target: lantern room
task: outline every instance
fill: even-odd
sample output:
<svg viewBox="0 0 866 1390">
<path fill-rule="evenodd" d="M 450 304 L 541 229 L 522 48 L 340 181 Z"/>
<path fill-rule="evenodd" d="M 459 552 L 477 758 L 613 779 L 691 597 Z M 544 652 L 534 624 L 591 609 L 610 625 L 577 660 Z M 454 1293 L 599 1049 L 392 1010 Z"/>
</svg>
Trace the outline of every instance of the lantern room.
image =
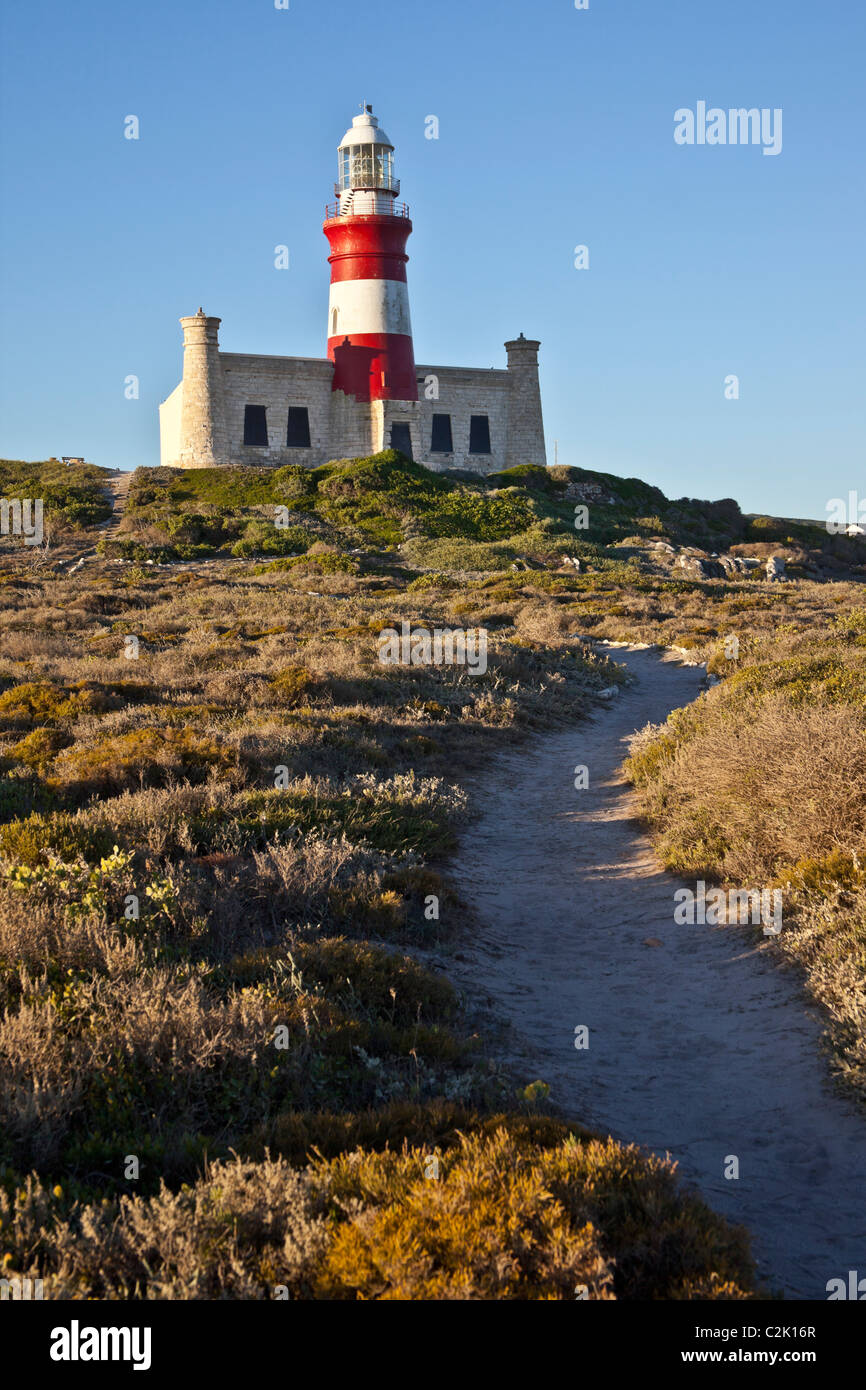
<svg viewBox="0 0 866 1390">
<path fill-rule="evenodd" d="M 363 113 L 355 119 L 338 147 L 338 180 L 334 188 L 339 200 L 339 215 L 393 215 L 395 211 L 394 201 L 399 193 L 400 185 L 394 174 L 394 147 L 373 114 L 371 106 L 366 106 Z"/>
</svg>

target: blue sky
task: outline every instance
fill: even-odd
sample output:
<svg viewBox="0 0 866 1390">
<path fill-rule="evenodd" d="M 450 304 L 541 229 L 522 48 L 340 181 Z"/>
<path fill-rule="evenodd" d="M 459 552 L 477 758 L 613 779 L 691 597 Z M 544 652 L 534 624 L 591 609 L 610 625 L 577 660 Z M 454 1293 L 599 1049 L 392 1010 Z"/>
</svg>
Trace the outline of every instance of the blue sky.
<svg viewBox="0 0 866 1390">
<path fill-rule="evenodd" d="M 337 143 L 363 100 L 370 101 L 396 147 L 397 172 L 414 221 L 409 272 L 416 358 L 431 363 L 504 367 L 503 341 L 522 332 L 539 339 L 549 460 L 572 464 L 645 478 L 674 496 L 735 496 L 746 510 L 823 517 L 827 498 L 866 488 L 864 461 L 864 86 L 866 8 L 861 0 L 592 0 L 583 12 L 571 0 L 291 1 L 287 12 L 268 0 L 143 0 L 130 4 L 49 1 L 6 10 L 2 61 L 2 457 L 78 454 L 107 467 L 158 463 L 158 405 L 181 378 L 180 316 L 198 309 L 220 316 L 225 350 L 325 356 L 328 281 L 322 213 L 333 193 Z M 673 113 L 703 100 L 710 106 L 783 109 L 783 149 L 775 158 L 752 146 L 678 146 Z M 290 270 L 274 269 L 274 246 L 290 246 Z M 123 139 L 124 117 L 140 119 L 140 140 Z M 589 270 L 574 269 L 576 245 L 589 246 Z M 724 399 L 727 375 L 739 376 L 740 399 Z M 139 400 L 123 396 L 129 374 L 140 378 Z M 424 138 L 428 115 L 439 117 L 439 140 Z"/>
</svg>

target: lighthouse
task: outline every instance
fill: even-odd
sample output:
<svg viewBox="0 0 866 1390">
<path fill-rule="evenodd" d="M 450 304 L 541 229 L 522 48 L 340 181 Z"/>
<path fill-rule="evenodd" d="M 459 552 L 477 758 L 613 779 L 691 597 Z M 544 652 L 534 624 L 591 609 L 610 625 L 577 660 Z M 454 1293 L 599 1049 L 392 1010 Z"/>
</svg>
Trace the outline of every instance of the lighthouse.
<svg viewBox="0 0 866 1390">
<path fill-rule="evenodd" d="M 323 229 L 330 246 L 331 279 L 328 318 L 327 356 L 334 364 L 332 388 L 360 402 L 419 400 L 408 297 L 406 245 L 412 230 L 407 204 L 398 201 L 400 186 L 394 172 L 394 147 L 368 105 L 363 113 L 357 116 L 338 147 L 337 203 L 328 207 Z"/>
<path fill-rule="evenodd" d="M 160 406 L 160 461 L 167 467 L 208 469 L 221 466 L 317 467 L 340 458 L 365 458 L 390 448 L 435 472 L 474 476 L 495 474 L 522 464 L 546 465 L 537 339 L 523 334 L 506 342 L 505 368 L 416 364 L 408 299 L 406 246 L 413 227 L 394 170 L 394 147 L 370 107 L 365 105 L 338 146 L 336 202 L 328 207 L 323 229 L 329 245 L 330 282 L 326 357 L 314 358 L 224 350 L 219 343 L 220 318 L 200 312 L 181 319 L 184 345 L 183 379 Z"/>
</svg>

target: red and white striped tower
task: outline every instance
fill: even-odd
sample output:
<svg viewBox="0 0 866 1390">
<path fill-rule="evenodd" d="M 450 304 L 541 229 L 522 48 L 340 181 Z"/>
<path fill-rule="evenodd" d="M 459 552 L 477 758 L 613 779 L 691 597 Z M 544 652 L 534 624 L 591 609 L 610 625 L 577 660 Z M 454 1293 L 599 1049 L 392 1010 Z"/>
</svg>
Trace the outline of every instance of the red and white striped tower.
<svg viewBox="0 0 866 1390">
<path fill-rule="evenodd" d="M 362 401 L 390 400 L 417 401 L 418 395 L 408 297 L 406 244 L 412 228 L 407 205 L 397 202 L 400 186 L 393 169 L 393 146 L 373 115 L 370 105 L 355 120 L 339 146 L 337 205 L 328 207 L 324 230 L 330 245 L 331 283 L 329 309 L 328 356 L 335 364 L 333 388 Z"/>
</svg>

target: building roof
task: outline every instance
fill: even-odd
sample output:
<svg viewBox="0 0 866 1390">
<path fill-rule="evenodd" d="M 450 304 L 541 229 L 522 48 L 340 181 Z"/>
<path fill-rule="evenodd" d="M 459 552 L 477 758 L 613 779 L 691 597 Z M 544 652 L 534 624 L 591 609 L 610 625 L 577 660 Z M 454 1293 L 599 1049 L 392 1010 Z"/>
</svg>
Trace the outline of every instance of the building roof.
<svg viewBox="0 0 866 1390">
<path fill-rule="evenodd" d="M 349 146 L 376 144 L 385 146 L 393 150 L 394 146 L 386 134 L 379 126 L 377 118 L 373 115 L 371 110 L 366 110 L 362 114 L 354 118 L 352 125 L 340 143 L 339 149 Z"/>
</svg>

